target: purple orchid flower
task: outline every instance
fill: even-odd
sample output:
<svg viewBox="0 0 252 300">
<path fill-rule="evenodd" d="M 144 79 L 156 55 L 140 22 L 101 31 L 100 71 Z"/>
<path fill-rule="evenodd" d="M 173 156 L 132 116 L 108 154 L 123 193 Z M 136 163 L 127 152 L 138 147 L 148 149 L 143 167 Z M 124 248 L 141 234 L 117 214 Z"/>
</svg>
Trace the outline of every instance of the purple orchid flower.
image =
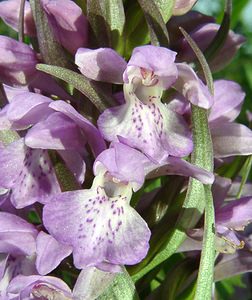
<svg viewBox="0 0 252 300">
<path fill-rule="evenodd" d="M 227 38 L 224 44 L 218 53 L 209 63 L 211 71 L 215 72 L 220 70 L 224 68 L 234 57 L 238 50 L 245 41 L 245 39 L 242 35 L 236 34 L 230 30 Z M 199 26 L 191 32 L 189 32 L 192 38 L 197 44 L 199 48 L 203 51 L 205 51 L 216 34 L 219 29 L 220 25 L 213 23 L 203 24 L 203 25 Z M 195 55 L 191 48 L 185 39 L 183 38 L 177 46 L 176 49 L 178 49 L 178 55 L 177 59 L 181 62 L 190 62 L 196 59 Z"/>
<path fill-rule="evenodd" d="M 191 68 L 182 64 L 176 65 L 174 62 L 176 53 L 161 47 L 149 46 L 135 47 L 131 58 L 127 64 L 114 50 L 103 48 L 95 50 L 85 49 L 78 49 L 76 56 L 76 63 L 84 75 L 94 80 L 100 80 L 117 83 L 124 83 L 124 92 L 126 104 L 108 109 L 99 117 L 98 126 L 104 137 L 109 141 L 115 141 L 121 138 L 125 141 L 128 140 L 129 145 L 138 149 L 152 158 L 160 162 L 165 159 L 170 155 L 181 157 L 190 154 L 193 146 L 190 132 L 184 120 L 170 110 L 161 101 L 162 90 L 169 88 L 173 84 L 175 88 L 182 92 L 189 100 L 196 104 L 205 108 L 209 108 L 212 103 L 212 98 L 206 87 L 199 79 Z"/>
<path fill-rule="evenodd" d="M 177 158 L 171 158 L 162 165 L 153 163 L 147 156 L 125 144 L 114 142 L 110 148 L 102 152 L 97 158 L 94 165 L 95 178 L 91 189 L 68 192 L 62 193 L 51 197 L 44 207 L 43 219 L 44 224 L 52 236 L 60 242 L 73 247 L 74 264 L 78 268 L 83 268 L 91 266 L 95 266 L 100 269 L 112 272 L 118 271 L 114 265 L 127 264 L 135 264 L 144 258 L 148 250 L 148 243 L 150 236 L 150 232 L 145 222 L 129 204 L 133 191 L 137 191 L 144 183 L 145 176 L 155 177 L 168 174 L 182 174 L 186 176 L 193 176 L 201 180 L 205 183 L 211 183 L 214 175 Z M 123 237 L 127 235 L 127 240 Z"/>
<path fill-rule="evenodd" d="M 218 252 L 223 253 L 227 253 L 231 254 L 235 253 L 238 249 L 242 249 L 245 244 L 244 240 L 240 238 L 239 232 L 244 230 L 247 225 L 252 222 L 252 216 L 250 208 L 252 204 L 252 197 L 250 196 L 239 198 L 241 199 L 233 200 L 226 204 L 224 201 L 231 186 L 231 181 L 225 178 L 217 177 L 215 182 L 213 186 L 213 194 L 215 205 L 216 233 L 216 241 L 215 245 Z M 193 229 L 188 232 L 188 239 L 181 246 L 178 251 L 180 252 L 196 250 L 200 250 L 202 246 L 203 229 L 201 228 L 199 229 Z"/>
<path fill-rule="evenodd" d="M 135 150 L 123 145 L 118 145 L 117 152 L 113 149 L 106 150 L 98 156 L 94 165 L 95 178 L 91 189 L 62 193 L 52 197 L 50 201 L 44 206 L 43 217 L 44 224 L 52 236 L 56 238 L 60 243 L 71 245 L 73 249 L 74 263 L 77 268 L 84 268 L 90 266 L 95 266 L 101 269 L 110 269 L 115 265 L 119 265 L 123 264 L 130 265 L 135 264 L 144 258 L 148 250 L 148 243 L 150 236 L 150 232 L 146 223 L 129 204 L 132 194 L 132 189 L 136 191 L 143 184 L 144 176 L 144 167 L 139 163 L 143 158 L 143 154 Z M 139 169 L 134 167 L 139 164 Z M 127 147 L 126 152 L 124 147 Z"/>
<path fill-rule="evenodd" d="M 51 236 L 43 232 L 38 233 L 37 229 L 31 224 L 15 215 L 3 212 L 0 212 L 0 223 L 1 227 L 0 232 L 0 291 L 1 299 L 20 299 L 13 296 L 17 288 L 20 293 L 26 293 L 31 287 L 35 297 L 35 290 L 39 296 L 39 292 L 46 292 L 47 283 L 53 283 L 50 278 L 37 275 L 40 274 L 46 275 L 57 267 L 63 259 L 71 253 L 72 249 L 68 246 L 60 244 Z M 29 283 L 29 286 L 25 285 L 28 279 Z M 32 282 L 34 285 L 30 286 Z"/>
<path fill-rule="evenodd" d="M 214 88 L 215 92 L 214 97 L 214 102 L 209 115 L 209 125 L 212 137 L 215 158 L 223 158 L 238 155 L 248 155 L 252 154 L 252 131 L 244 125 L 233 122 L 239 114 L 245 95 L 240 86 L 236 82 L 225 80 L 218 80 L 214 82 Z M 173 110 L 182 115 L 190 115 L 190 108 L 186 101 L 183 97 L 176 95 L 174 99 L 169 103 L 169 107 Z"/>
<path fill-rule="evenodd" d="M 215 18 L 211 16 L 205 15 L 196 11 L 191 11 L 183 15 L 179 16 L 172 16 L 167 23 L 167 28 L 169 33 L 170 45 L 171 49 L 179 53 L 180 51 L 181 41 L 184 37 L 182 33 L 178 27 L 182 27 L 185 31 L 189 33 L 193 31 L 200 26 L 209 23 L 215 23 Z"/>
<path fill-rule="evenodd" d="M 0 186 L 4 188 L 12 189 L 11 200 L 15 207 L 20 208 L 31 204 L 37 201 L 44 202 L 47 196 L 55 193 L 59 193 L 60 189 L 52 166 L 46 150 L 51 149 L 57 150 L 69 168 L 73 173 L 79 183 L 84 183 L 85 167 L 84 157 L 86 154 L 86 143 L 89 143 L 94 154 L 96 156 L 106 147 L 101 135 L 95 126 L 78 113 L 68 104 L 63 101 L 52 102 L 52 100 L 46 97 L 35 93 L 23 92 L 14 97 L 11 103 L 6 106 L 0 113 L 0 127 L 2 130 L 7 129 L 24 130 L 33 125 L 28 131 L 25 138 L 0 150 L 2 154 L 0 162 L 2 172 L 4 172 L 0 181 Z M 11 162 L 16 161 L 15 167 Z M 17 165 L 19 172 L 17 172 Z"/>
<path fill-rule="evenodd" d="M 128 63 L 112 49 L 106 48 L 95 49 L 95 50 L 79 48 L 75 56 L 75 62 L 79 68 L 82 74 L 91 79 L 101 81 L 109 82 L 118 84 L 129 83 L 135 85 L 134 91 L 139 99 L 144 103 L 149 100 L 152 96 L 161 96 L 163 90 L 167 89 L 176 83 L 176 79 L 181 80 L 177 86 L 178 90 L 183 94 L 185 88 L 188 94 L 193 93 L 195 98 L 194 102 L 199 106 L 207 109 L 211 107 L 212 103 L 212 98 L 207 88 L 197 76 L 193 70 L 188 66 L 183 68 L 180 63 L 182 70 L 178 69 L 174 62 L 177 53 L 165 48 L 146 45 L 134 49 L 131 57 Z M 201 101 L 202 95 L 204 95 L 204 99 Z M 192 97 L 187 99 L 191 101 Z M 190 87 L 193 90 L 190 92 Z"/>
<path fill-rule="evenodd" d="M 0 255 L 1 259 L 0 278 L 0 294 L 2 298 L 7 300 L 7 290 L 10 280 L 16 276 L 16 275 L 21 273 L 26 275 L 30 275 L 36 272 L 33 255 L 36 249 L 36 245 L 35 240 L 37 235 L 37 231 L 35 227 L 19 217 L 5 212 L 0 212 L 0 222 L 1 226 L 0 233 Z"/>
<path fill-rule="evenodd" d="M 37 56 L 34 50 L 33 50 L 27 45 L 5 36 L 0 36 L 0 67 L 1 65 L 0 78 L 1 82 L 3 82 L 9 85 L 23 85 L 27 84 L 27 82 L 32 80 L 35 72 L 37 71 L 35 67 L 38 62 Z"/>
<path fill-rule="evenodd" d="M 41 0 L 42 7 L 45 11 L 48 17 L 49 23 L 56 38 L 63 47 L 67 49 L 70 53 L 75 54 L 78 48 L 87 46 L 88 32 L 88 25 L 86 17 L 84 16 L 80 7 L 71 0 Z M 18 25 L 20 5 L 20 0 L 8 0 L 0 3 L 0 16 L 4 21 L 7 24 L 17 31 L 18 31 Z M 36 36 L 36 29 L 32 14 L 30 5 L 28 1 L 25 1 L 24 29 L 24 33 L 32 37 Z"/>
<path fill-rule="evenodd" d="M 51 236 L 42 231 L 38 234 L 38 235 L 36 239 L 36 268 L 39 274 L 42 275 L 46 275 L 55 269 L 61 262 L 61 261 L 72 253 L 72 247 L 70 246 L 61 244 Z"/>
</svg>

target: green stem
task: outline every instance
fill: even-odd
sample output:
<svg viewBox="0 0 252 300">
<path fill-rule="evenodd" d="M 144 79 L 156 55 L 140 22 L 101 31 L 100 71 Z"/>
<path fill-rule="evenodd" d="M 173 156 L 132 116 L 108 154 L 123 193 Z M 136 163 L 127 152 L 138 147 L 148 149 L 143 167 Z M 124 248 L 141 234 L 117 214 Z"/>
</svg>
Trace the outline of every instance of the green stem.
<svg viewBox="0 0 252 300">
<path fill-rule="evenodd" d="M 19 17 L 18 26 L 18 38 L 20 42 L 23 42 L 24 40 L 24 14 L 25 4 L 25 0 L 21 0 L 20 5 Z"/>
</svg>

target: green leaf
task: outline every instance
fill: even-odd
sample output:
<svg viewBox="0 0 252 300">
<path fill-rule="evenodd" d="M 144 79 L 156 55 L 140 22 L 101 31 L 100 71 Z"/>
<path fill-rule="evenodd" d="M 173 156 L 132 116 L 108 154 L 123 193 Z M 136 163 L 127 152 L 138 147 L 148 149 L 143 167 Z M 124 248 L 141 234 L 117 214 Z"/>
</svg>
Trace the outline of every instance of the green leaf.
<svg viewBox="0 0 252 300">
<path fill-rule="evenodd" d="M 46 14 L 41 6 L 40 0 L 31 0 L 30 2 L 33 16 L 35 21 L 38 41 L 39 45 L 40 52 L 42 56 L 44 62 L 48 64 L 52 64 L 63 67 L 69 67 L 69 63 L 67 59 L 64 51 L 60 44 L 56 41 L 49 25 L 48 20 Z"/>
<path fill-rule="evenodd" d="M 97 298 L 97 300 L 139 300 L 139 298 L 137 294 L 136 289 L 133 282 L 128 273 L 127 273 L 125 269 L 123 273 L 118 273 L 113 280 L 112 284 L 108 287 L 102 295 Z"/>
<path fill-rule="evenodd" d="M 175 1 L 173 0 L 154 0 L 154 2 L 158 8 L 162 16 L 165 23 L 167 23 L 171 16 L 172 16 L 173 8 Z"/>
<path fill-rule="evenodd" d="M 202 194 L 202 198 L 205 199 L 205 209 L 204 230 L 203 241 L 200 264 L 196 286 L 195 300 L 207 299 L 211 299 L 212 291 L 214 267 L 215 255 L 215 215 L 212 194 L 210 185 L 205 185 Z M 203 155 L 199 153 L 200 166 L 202 163 L 208 171 L 213 171 L 213 150 L 210 132 L 208 126 L 208 112 L 203 109 L 192 105 L 192 120 L 193 126 L 198 126 L 203 122 L 205 129 L 201 129 L 202 132 L 198 132 L 198 137 L 208 136 L 209 140 L 204 142 L 207 152 L 206 151 L 207 156 Z M 193 50 L 198 59 L 206 80 L 209 91 L 213 96 L 214 92 L 213 80 L 211 72 L 207 62 L 203 54 L 197 45 L 187 33 L 181 28 L 179 28 L 187 41 Z M 202 152 L 203 148 L 198 150 Z"/>
<path fill-rule="evenodd" d="M 238 199 L 242 196 L 242 192 L 245 185 L 249 176 L 250 172 L 252 168 L 252 156 L 249 156 L 246 160 L 242 169 L 242 177 L 241 182 L 238 193 L 236 198 Z"/>
<path fill-rule="evenodd" d="M 109 24 L 107 19 L 106 21 L 106 12 L 104 6 L 104 1 L 96 0 L 87 0 L 87 16 L 91 29 L 92 32 L 90 36 L 91 42 L 92 45 L 96 47 L 111 47 L 111 33 L 109 29 Z"/>
<path fill-rule="evenodd" d="M 124 44 L 124 48 L 122 54 L 126 59 L 126 60 L 130 58 L 133 49 L 138 46 L 148 44 L 150 41 L 150 36 L 147 24 L 144 15 L 143 11 L 137 1 L 135 2 L 131 1 L 129 4 L 126 11 L 125 10 L 126 16 L 126 20 L 124 30 L 124 37 L 125 39 Z"/>
<path fill-rule="evenodd" d="M 194 281 L 196 276 L 192 276 L 197 267 L 197 264 L 189 258 L 185 258 L 184 260 L 175 266 L 174 267 L 170 272 L 168 272 L 165 280 L 162 284 L 160 288 L 161 292 L 160 293 L 160 300 L 171 299 L 177 299 L 179 292 L 179 291 L 183 291 L 185 287 L 184 286 L 186 282 L 187 286 L 190 282 Z M 189 283 L 188 281 L 189 278 Z"/>
<path fill-rule="evenodd" d="M 120 38 L 122 38 L 123 30 L 124 30 L 125 18 L 124 9 L 122 0 L 87 0 L 87 16 L 93 32 L 94 45 L 102 47 L 103 46 L 115 48 L 118 46 Z"/>
<path fill-rule="evenodd" d="M 50 158 L 54 168 L 55 172 L 57 178 L 62 192 L 69 191 L 71 191 L 81 189 L 81 186 L 77 181 L 74 175 L 69 169 L 66 165 L 64 161 L 61 157 L 56 151 L 50 150 L 49 151 Z"/>
<path fill-rule="evenodd" d="M 156 46 L 163 46 L 168 47 L 169 45 L 169 38 L 167 29 L 165 23 L 161 14 L 158 7 L 157 6 L 154 1 L 137 0 L 142 9 L 144 13 L 149 30 L 150 31 L 151 43 Z"/>
<path fill-rule="evenodd" d="M 206 201 L 205 214 L 204 229 L 203 242 L 201 254 L 200 264 L 197 281 L 196 288 L 195 296 L 194 300 L 211 299 L 213 283 L 213 279 L 215 256 L 216 252 L 215 251 L 215 215 L 212 195 L 211 190 L 211 186 L 207 185 L 209 186 L 205 186 L 205 197 Z"/>
<path fill-rule="evenodd" d="M 105 0 L 104 3 L 105 12 L 106 16 L 106 20 L 108 23 L 112 41 L 111 40 L 112 45 L 112 49 L 113 48 L 117 50 L 121 53 L 123 52 L 123 45 L 125 41 L 123 37 L 124 26 L 125 22 L 125 16 L 123 4 L 122 0 Z"/>
<path fill-rule="evenodd" d="M 107 108 L 114 105 L 114 99 L 109 95 L 104 93 L 98 83 L 89 80 L 83 75 L 77 73 L 68 69 L 56 66 L 43 64 L 37 64 L 36 67 L 39 70 L 51 75 L 64 81 L 70 84 L 75 88 L 86 96 L 96 107 L 100 112 L 104 111 Z"/>
</svg>

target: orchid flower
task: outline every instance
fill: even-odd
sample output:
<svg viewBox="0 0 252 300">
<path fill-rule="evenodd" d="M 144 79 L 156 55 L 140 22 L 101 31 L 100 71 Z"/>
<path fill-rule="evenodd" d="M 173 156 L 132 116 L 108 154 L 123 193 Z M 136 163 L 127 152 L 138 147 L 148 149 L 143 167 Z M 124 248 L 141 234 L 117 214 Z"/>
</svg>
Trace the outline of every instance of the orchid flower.
<svg viewBox="0 0 252 300">
<path fill-rule="evenodd" d="M 20 208 L 32 204 L 37 201 L 42 202 L 48 196 L 61 191 L 51 163 L 46 150 L 51 149 L 57 150 L 69 168 L 73 173 L 79 183 L 83 183 L 85 172 L 85 164 L 84 159 L 86 142 L 89 143 L 94 154 L 96 156 L 105 148 L 105 144 L 97 128 L 82 116 L 70 105 L 62 101 L 53 102 L 52 100 L 44 96 L 38 94 L 27 92 L 22 92 L 14 97 L 11 103 L 7 105 L 0 113 L 0 129 L 8 129 L 23 130 L 28 128 L 33 125 L 28 131 L 25 137 L 9 145 L 5 148 L 0 148 L 1 155 L 0 162 L 2 175 L 0 181 L 0 186 L 4 188 L 12 189 L 11 200 L 14 206 Z"/>
<path fill-rule="evenodd" d="M 213 142 L 214 154 L 215 158 L 223 158 L 238 155 L 248 155 L 252 154 L 252 131 L 244 125 L 236 123 L 234 121 L 240 112 L 245 95 L 240 86 L 236 82 L 225 80 L 218 80 L 214 82 L 214 88 L 215 92 L 213 105 L 210 111 L 209 118 L 209 125 Z M 173 110 L 182 115 L 190 114 L 190 110 L 189 106 L 184 98 L 177 94 L 169 104 L 169 107 Z"/>
<path fill-rule="evenodd" d="M 152 46 L 144 46 L 135 48 L 129 61 L 128 64 L 112 49 L 101 48 L 96 50 L 84 49 L 78 49 L 76 56 L 76 63 L 79 67 L 80 71 L 86 76 L 94 80 L 99 80 L 116 83 L 124 83 L 124 94 L 126 103 L 119 106 L 108 109 L 99 117 L 98 126 L 104 137 L 109 141 L 123 140 L 133 147 L 140 150 L 147 155 L 160 163 L 170 155 L 181 157 L 186 156 L 191 153 L 193 146 L 189 129 L 184 120 L 174 113 L 165 105 L 161 101 L 161 97 L 163 90 L 168 89 L 173 84 L 175 88 L 181 91 L 189 100 L 196 104 L 205 108 L 209 108 L 212 102 L 212 98 L 206 87 L 199 79 L 191 68 L 183 64 L 177 65 L 174 62 L 176 53 L 168 49 Z"/>
<path fill-rule="evenodd" d="M 134 209 L 129 204 L 132 194 L 132 190 L 136 191 L 143 184 L 144 178 L 144 166 L 138 163 L 145 158 L 139 151 L 127 147 L 126 152 L 123 144 L 119 152 L 112 148 L 104 151 L 98 156 L 94 165 L 94 172 L 96 176 L 92 186 L 89 190 L 80 190 L 62 193 L 54 196 L 48 201 L 44 207 L 43 216 L 43 222 L 50 234 L 61 243 L 73 246 L 73 251 L 74 263 L 77 268 L 83 268 L 91 266 L 95 266 L 100 269 L 114 271 L 116 266 L 124 264 L 129 265 L 136 264 L 144 258 L 148 250 L 148 243 L 150 236 L 150 232 L 146 223 Z M 136 164 L 140 166 L 136 169 Z"/>
<path fill-rule="evenodd" d="M 168 174 L 181 174 L 185 176 L 193 176 L 206 183 L 211 183 L 214 175 L 177 158 L 171 158 L 163 165 L 153 163 L 147 156 L 125 144 L 116 142 L 98 156 L 94 165 L 94 172 L 96 176 L 90 189 L 62 193 L 52 196 L 46 203 L 43 214 L 43 222 L 50 234 L 61 243 L 73 246 L 74 265 L 79 268 L 94 266 L 100 269 L 114 271 L 115 267 L 109 265 L 135 264 L 144 258 L 148 250 L 148 243 L 151 234 L 146 223 L 130 205 L 132 191 L 137 191 L 144 183 L 145 176 L 153 177 Z"/>
<path fill-rule="evenodd" d="M 233 254 L 239 249 L 243 248 L 245 244 L 244 240 L 240 240 L 239 232 L 244 230 L 247 225 L 252 222 L 252 216 L 250 208 L 252 204 L 252 196 L 243 197 L 237 200 L 233 200 L 229 203 L 225 204 L 224 200 L 231 186 L 230 180 L 221 177 L 217 177 L 214 186 L 213 193 L 215 204 L 216 233 L 216 241 L 215 245 L 218 252 L 223 253 L 229 253 Z M 193 229 L 188 232 L 189 237 L 179 249 L 181 252 L 185 251 L 200 250 L 202 245 L 203 229 L 202 228 L 198 229 Z"/>
<path fill-rule="evenodd" d="M 245 41 L 245 39 L 242 35 L 234 33 L 232 30 L 230 30 L 224 44 L 221 48 L 217 55 L 210 61 L 210 65 L 211 71 L 215 72 L 220 70 L 224 68 L 228 64 L 229 64 L 234 57 L 238 50 Z M 189 33 L 192 38 L 197 44 L 199 48 L 203 51 L 207 49 L 210 43 L 219 29 L 220 25 L 213 23 L 207 23 L 199 26 Z M 178 60 L 181 62 L 190 62 L 196 59 L 195 55 L 185 38 L 183 38 L 178 43 L 177 48 L 180 49 L 178 56 Z"/>
</svg>

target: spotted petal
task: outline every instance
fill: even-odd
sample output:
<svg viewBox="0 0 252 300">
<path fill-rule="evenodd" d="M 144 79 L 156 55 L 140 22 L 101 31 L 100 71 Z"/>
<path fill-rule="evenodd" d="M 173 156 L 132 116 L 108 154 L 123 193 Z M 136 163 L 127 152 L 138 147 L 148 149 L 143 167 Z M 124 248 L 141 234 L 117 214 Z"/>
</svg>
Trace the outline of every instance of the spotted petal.
<svg viewBox="0 0 252 300">
<path fill-rule="evenodd" d="M 37 201 L 43 201 L 43 199 L 53 194 L 60 192 L 60 188 L 55 174 L 52 167 L 47 153 L 45 150 L 28 148 L 24 144 L 24 140 L 22 139 L 12 143 L 8 147 L 0 149 L 0 186 L 12 189 L 11 198 L 13 205 L 17 208 L 21 208 L 29 205 Z"/>
<path fill-rule="evenodd" d="M 106 194 L 103 187 L 95 184 L 90 190 L 66 192 L 53 197 L 51 202 L 45 205 L 43 215 L 44 224 L 52 236 L 54 236 L 59 242 L 73 246 L 74 263 L 77 268 L 84 268 L 88 266 L 95 266 L 100 263 L 105 261 L 114 264 L 122 264 L 131 265 L 139 262 L 146 256 L 148 249 L 148 243 L 150 236 L 150 232 L 145 222 L 132 207 L 128 204 L 131 194 L 130 190 L 125 194 L 110 198 Z"/>
<path fill-rule="evenodd" d="M 187 155 L 191 152 L 193 147 L 189 129 L 182 117 L 176 114 L 163 104 L 162 105 L 161 100 L 151 95 L 148 102 L 145 104 L 138 99 L 135 94 L 133 85 L 129 84 L 124 85 L 125 91 L 126 103 L 122 105 L 108 109 L 102 114 L 98 120 L 98 127 L 105 138 L 109 141 L 116 141 L 118 136 L 119 136 L 129 141 L 129 145 L 140 150 L 147 155 L 157 161 L 161 161 L 171 155 L 182 157 Z"/>
</svg>

